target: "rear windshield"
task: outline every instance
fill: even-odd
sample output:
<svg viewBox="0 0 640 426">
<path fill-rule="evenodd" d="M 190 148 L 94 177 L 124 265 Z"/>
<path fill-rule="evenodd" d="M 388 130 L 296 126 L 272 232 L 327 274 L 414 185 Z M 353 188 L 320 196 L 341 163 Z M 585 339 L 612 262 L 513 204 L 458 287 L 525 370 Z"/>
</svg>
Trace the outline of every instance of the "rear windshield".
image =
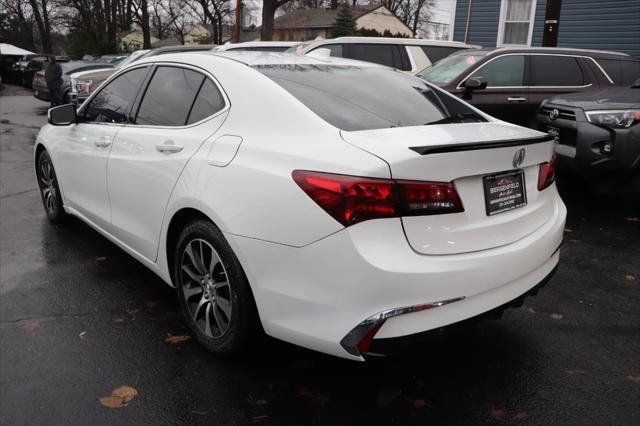
<svg viewBox="0 0 640 426">
<path fill-rule="evenodd" d="M 285 89 L 327 122 L 338 128 L 349 131 L 449 123 L 486 121 L 483 117 L 474 112 L 469 106 L 439 89 L 435 89 L 419 79 L 401 72 L 386 68 L 330 65 L 288 64 L 284 65 L 260 65 L 254 67 Z"/>
<path fill-rule="evenodd" d="M 418 73 L 418 76 L 424 80 L 440 86 L 443 86 L 448 84 L 466 70 L 489 53 L 488 51 L 471 51 L 469 52 L 460 52 L 444 58 L 431 66 Z"/>
</svg>

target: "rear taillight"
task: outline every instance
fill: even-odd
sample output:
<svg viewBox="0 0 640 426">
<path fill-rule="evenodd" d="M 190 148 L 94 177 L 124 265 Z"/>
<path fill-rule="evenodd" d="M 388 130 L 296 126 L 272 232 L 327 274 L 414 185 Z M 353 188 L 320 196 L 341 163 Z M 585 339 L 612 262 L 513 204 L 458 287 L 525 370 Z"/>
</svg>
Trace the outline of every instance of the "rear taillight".
<svg viewBox="0 0 640 426">
<path fill-rule="evenodd" d="M 539 167 L 538 190 L 541 191 L 550 186 L 555 180 L 556 158 L 555 153 L 550 162 L 542 163 Z"/>
<path fill-rule="evenodd" d="M 461 201 L 453 184 L 412 181 L 399 181 L 387 179 L 368 178 L 308 171 L 296 170 L 292 175 L 295 182 L 321 207 L 342 225 L 347 226 L 370 219 L 451 213 L 464 211 Z"/>
</svg>

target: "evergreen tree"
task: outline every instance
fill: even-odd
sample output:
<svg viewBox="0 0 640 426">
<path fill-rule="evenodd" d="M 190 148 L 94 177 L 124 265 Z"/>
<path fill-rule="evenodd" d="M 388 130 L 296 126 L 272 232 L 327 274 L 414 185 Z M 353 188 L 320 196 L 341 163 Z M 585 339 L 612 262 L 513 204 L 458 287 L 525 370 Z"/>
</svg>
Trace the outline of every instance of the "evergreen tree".
<svg viewBox="0 0 640 426">
<path fill-rule="evenodd" d="M 359 35 L 357 28 L 356 23 L 351 10 L 347 3 L 344 3 L 338 13 L 336 20 L 332 26 L 331 31 L 331 37 L 334 38 L 346 36 L 355 36 Z"/>
</svg>

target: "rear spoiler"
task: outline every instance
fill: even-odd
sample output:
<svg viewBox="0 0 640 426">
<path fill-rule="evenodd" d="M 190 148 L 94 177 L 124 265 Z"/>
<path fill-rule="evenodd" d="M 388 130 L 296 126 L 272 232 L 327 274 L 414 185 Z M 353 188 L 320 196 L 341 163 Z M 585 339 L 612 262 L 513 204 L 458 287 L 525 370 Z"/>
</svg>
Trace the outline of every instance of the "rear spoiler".
<svg viewBox="0 0 640 426">
<path fill-rule="evenodd" d="M 554 141 L 553 137 L 545 136 L 538 137 L 517 139 L 511 139 L 486 142 L 473 142 L 454 144 L 436 145 L 408 148 L 422 155 L 455 152 L 478 150 L 527 145 L 550 142 Z"/>
</svg>

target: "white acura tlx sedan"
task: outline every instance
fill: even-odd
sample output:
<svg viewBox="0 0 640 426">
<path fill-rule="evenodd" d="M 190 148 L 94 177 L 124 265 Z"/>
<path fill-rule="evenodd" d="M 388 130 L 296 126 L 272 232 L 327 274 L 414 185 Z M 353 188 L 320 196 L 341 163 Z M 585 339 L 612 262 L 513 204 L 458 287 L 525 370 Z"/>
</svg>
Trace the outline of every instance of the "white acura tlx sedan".
<svg viewBox="0 0 640 426">
<path fill-rule="evenodd" d="M 425 81 L 382 66 L 338 59 L 251 52 L 229 53 L 208 52 L 166 55 L 139 61 L 111 77 L 77 111 L 71 104 L 53 108 L 36 141 L 35 167 L 46 215 L 54 223 L 70 214 L 86 222 L 175 287 L 188 325 L 199 341 L 214 353 L 226 355 L 244 351 L 260 331 L 288 342 L 344 358 L 360 360 L 399 338 L 450 324 L 516 303 L 550 278 L 558 263 L 566 211 L 554 185 L 554 142 L 544 134 L 496 120 Z"/>
</svg>

